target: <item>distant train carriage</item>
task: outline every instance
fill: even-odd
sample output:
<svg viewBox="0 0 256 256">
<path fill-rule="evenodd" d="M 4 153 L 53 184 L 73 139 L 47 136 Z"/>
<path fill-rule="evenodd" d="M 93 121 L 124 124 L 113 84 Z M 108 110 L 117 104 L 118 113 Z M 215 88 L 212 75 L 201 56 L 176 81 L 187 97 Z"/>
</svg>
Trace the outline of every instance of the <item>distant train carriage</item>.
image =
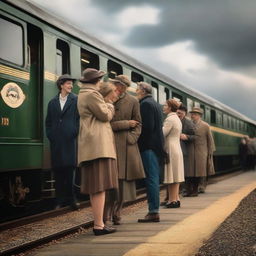
<svg viewBox="0 0 256 256">
<path fill-rule="evenodd" d="M 74 77 L 80 78 L 82 69 L 91 67 L 107 71 L 107 77 L 113 78 L 117 75 L 124 74 L 130 77 L 133 83 L 129 89 L 131 93 L 135 92 L 136 82 L 145 81 L 153 85 L 153 96 L 161 105 L 169 98 L 175 98 L 187 105 L 189 110 L 194 106 L 204 108 L 204 118 L 210 125 L 213 132 L 217 150 L 214 155 L 214 159 L 217 172 L 229 171 L 239 167 L 238 156 L 238 145 L 240 138 L 246 135 L 255 136 L 256 132 L 256 122 L 221 103 L 196 91 L 189 89 L 165 76 L 112 48 L 76 28 L 69 25 L 26 0 L 9 0 L 0 2 L 0 31 L 1 35 L 0 54 L 0 89 L 1 93 L 0 104 L 0 201 L 5 200 L 14 205 L 19 205 L 25 202 L 32 201 L 54 196 L 54 182 L 50 167 L 49 143 L 45 135 L 44 123 L 48 101 L 58 92 L 55 83 L 57 76 L 68 72 Z M 76 94 L 79 89 L 75 85 Z"/>
</svg>

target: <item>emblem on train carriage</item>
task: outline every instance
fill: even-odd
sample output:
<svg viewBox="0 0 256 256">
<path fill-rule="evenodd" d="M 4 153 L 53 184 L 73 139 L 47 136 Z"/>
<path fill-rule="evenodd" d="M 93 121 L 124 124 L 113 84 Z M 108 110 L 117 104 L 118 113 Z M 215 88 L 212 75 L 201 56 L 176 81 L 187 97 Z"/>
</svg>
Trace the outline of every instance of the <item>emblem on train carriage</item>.
<svg viewBox="0 0 256 256">
<path fill-rule="evenodd" d="M 17 108 L 20 106 L 21 106 L 25 99 L 25 96 L 22 90 L 16 83 L 10 82 L 3 86 L 2 90 L 1 91 L 1 95 L 4 101 L 9 107 L 13 108 Z"/>
</svg>

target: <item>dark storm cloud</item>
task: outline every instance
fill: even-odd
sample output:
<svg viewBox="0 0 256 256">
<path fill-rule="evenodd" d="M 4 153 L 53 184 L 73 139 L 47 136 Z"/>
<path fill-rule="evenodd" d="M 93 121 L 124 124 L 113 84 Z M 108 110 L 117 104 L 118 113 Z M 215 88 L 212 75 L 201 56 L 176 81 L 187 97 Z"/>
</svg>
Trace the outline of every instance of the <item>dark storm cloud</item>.
<svg viewBox="0 0 256 256">
<path fill-rule="evenodd" d="M 256 0 L 186 0 L 158 1 L 134 0 L 126 1 L 110 0 L 106 1 L 100 0 L 94 0 L 93 4 L 103 8 L 110 13 L 116 13 L 125 8 L 132 6 L 146 4 L 154 5 L 161 10 L 160 17 L 160 23 L 157 25 L 143 25 L 135 27 L 124 41 L 127 46 L 134 47 L 159 47 L 180 41 L 189 40 L 193 40 L 197 51 L 209 56 L 223 66 L 230 68 L 239 68 L 245 66 L 249 66 L 255 63 L 256 55 L 256 17 L 255 13 L 256 7 Z"/>
</svg>

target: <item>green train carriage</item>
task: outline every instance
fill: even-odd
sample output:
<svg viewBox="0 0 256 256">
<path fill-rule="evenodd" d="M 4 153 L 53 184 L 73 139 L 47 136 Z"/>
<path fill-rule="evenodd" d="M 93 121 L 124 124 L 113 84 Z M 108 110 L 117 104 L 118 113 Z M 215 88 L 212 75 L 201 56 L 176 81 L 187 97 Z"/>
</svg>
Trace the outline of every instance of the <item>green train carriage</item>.
<svg viewBox="0 0 256 256">
<path fill-rule="evenodd" d="M 91 67 L 107 71 L 107 76 L 112 78 L 120 74 L 127 74 L 133 82 L 129 89 L 132 94 L 136 87 L 136 81 L 146 81 L 154 87 L 153 96 L 162 105 L 167 98 L 176 98 L 186 104 L 190 110 L 194 106 L 199 106 L 203 108 L 205 113 L 204 118 L 211 126 L 217 148 L 214 157 L 215 164 L 217 171 L 221 172 L 234 169 L 239 167 L 238 156 L 238 145 L 240 138 L 246 135 L 255 136 L 256 122 L 219 102 L 211 98 L 186 87 L 163 75 L 145 65 L 75 28 L 58 19 L 37 6 L 25 0 L 16 1 L 9 0 L 0 2 L 0 25 L 1 33 L 0 56 L 0 89 L 1 93 L 0 104 L 0 200 L 8 200 L 13 206 L 54 196 L 54 182 L 50 167 L 49 143 L 45 136 L 44 123 L 48 101 L 58 92 L 55 83 L 57 77 L 64 73 L 69 73 L 74 77 L 80 78 L 83 68 Z M 75 86 L 74 91 L 78 93 L 79 87 Z"/>
</svg>

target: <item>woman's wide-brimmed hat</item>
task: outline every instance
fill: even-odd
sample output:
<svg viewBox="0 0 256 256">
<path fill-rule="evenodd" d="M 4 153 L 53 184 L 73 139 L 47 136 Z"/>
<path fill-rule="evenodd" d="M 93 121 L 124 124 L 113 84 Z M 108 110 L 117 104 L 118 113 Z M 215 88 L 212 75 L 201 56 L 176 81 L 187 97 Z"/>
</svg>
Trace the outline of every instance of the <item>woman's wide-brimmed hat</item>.
<svg viewBox="0 0 256 256">
<path fill-rule="evenodd" d="M 191 111 L 189 112 L 192 113 L 197 113 L 201 115 L 203 115 L 203 109 L 202 109 L 198 107 L 193 107 Z"/>
<path fill-rule="evenodd" d="M 128 87 L 130 86 L 131 82 L 128 77 L 129 76 L 123 75 L 119 75 L 114 78 L 116 79 L 109 79 L 109 81 L 115 84 L 120 84 L 124 85 Z"/>
<path fill-rule="evenodd" d="M 103 77 L 106 73 L 106 72 L 99 70 L 91 68 L 88 68 L 83 71 L 82 76 L 79 80 L 80 82 L 85 83 L 92 81 L 95 79 Z"/>
</svg>

